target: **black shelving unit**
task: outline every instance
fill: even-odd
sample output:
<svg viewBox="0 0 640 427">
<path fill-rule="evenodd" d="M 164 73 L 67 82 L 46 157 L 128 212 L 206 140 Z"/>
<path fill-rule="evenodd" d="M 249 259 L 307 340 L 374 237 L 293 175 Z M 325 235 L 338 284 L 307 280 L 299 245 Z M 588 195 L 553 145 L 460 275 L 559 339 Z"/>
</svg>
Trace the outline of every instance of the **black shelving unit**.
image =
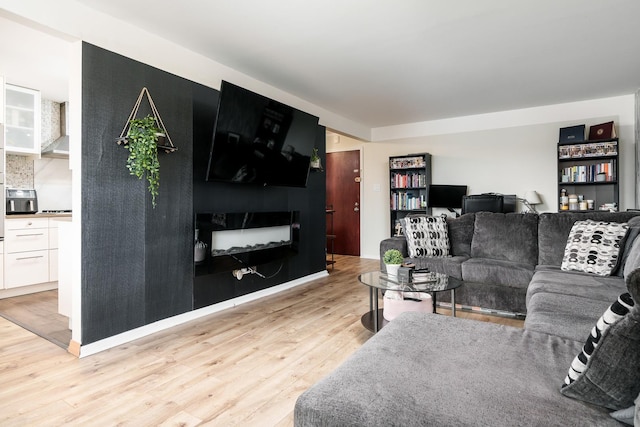
<svg viewBox="0 0 640 427">
<path fill-rule="evenodd" d="M 581 195 L 584 200 L 593 200 L 593 208 L 588 210 L 598 210 L 605 204 L 614 203 L 619 209 L 619 142 L 617 137 L 603 140 L 588 140 L 577 142 L 558 142 L 558 202 L 564 189 L 567 195 Z M 558 211 L 585 211 L 579 208 L 563 209 L 560 203 L 558 203 Z"/>
<path fill-rule="evenodd" d="M 389 157 L 390 198 L 390 232 L 391 236 L 396 235 L 398 229 L 397 224 L 400 219 L 414 213 L 424 213 L 431 214 L 431 209 L 427 206 L 428 196 L 428 189 L 431 182 L 431 155 L 427 153 L 411 154 L 400 156 Z"/>
<path fill-rule="evenodd" d="M 334 250 L 334 244 L 336 236 L 334 233 L 334 219 L 333 221 L 335 211 L 332 205 L 326 206 L 327 223 L 326 227 L 327 229 L 326 240 L 327 238 L 326 247 L 326 262 L 327 266 L 331 266 L 332 271 L 335 265 Z"/>
</svg>

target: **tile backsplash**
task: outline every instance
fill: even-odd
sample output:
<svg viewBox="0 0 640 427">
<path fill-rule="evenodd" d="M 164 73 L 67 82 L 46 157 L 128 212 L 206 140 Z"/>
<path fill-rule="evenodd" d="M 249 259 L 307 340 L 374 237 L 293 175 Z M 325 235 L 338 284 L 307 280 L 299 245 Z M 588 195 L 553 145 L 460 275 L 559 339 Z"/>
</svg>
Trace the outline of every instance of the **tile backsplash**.
<svg viewBox="0 0 640 427">
<path fill-rule="evenodd" d="M 6 156 L 6 176 L 5 174 L 6 187 L 23 189 L 34 188 L 34 161 L 30 157 L 8 154 Z"/>
<path fill-rule="evenodd" d="M 44 148 L 61 136 L 60 127 L 60 103 L 44 99 L 41 102 L 41 147 Z"/>
</svg>

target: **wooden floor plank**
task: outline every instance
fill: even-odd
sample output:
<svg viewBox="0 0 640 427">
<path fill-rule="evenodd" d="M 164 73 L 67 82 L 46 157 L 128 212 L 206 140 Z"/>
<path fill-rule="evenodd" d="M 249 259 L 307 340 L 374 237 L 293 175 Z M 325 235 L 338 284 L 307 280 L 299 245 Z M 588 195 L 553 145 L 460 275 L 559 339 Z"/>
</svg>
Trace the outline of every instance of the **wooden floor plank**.
<svg viewBox="0 0 640 427">
<path fill-rule="evenodd" d="M 83 359 L 78 359 L 61 348 L 4 319 L 0 322 L 0 425 L 97 425 L 270 426 L 289 427 L 293 425 L 293 408 L 298 395 L 338 366 L 373 335 L 360 324 L 360 317 L 368 308 L 369 289 L 357 282 L 358 273 L 378 269 L 378 261 L 338 256 L 336 265 L 329 276 L 278 294 L 232 308 Z M 522 327 L 523 321 L 459 312 L 460 316 Z M 36 312 L 39 326 L 46 315 L 42 307 L 52 310 L 50 296 L 40 295 L 41 300 L 49 302 L 28 309 L 31 316 Z M 14 309 L 23 303 L 15 300 L 10 303 Z"/>
</svg>

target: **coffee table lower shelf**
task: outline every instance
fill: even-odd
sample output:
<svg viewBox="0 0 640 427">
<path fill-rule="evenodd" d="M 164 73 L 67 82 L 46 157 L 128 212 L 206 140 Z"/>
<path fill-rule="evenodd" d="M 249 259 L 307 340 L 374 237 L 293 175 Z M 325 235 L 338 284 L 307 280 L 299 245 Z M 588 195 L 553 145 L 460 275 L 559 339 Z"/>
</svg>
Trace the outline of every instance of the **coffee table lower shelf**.
<svg viewBox="0 0 640 427">
<path fill-rule="evenodd" d="M 375 333 L 374 320 L 374 315 L 375 311 L 373 310 L 362 315 L 361 320 L 362 325 L 368 330 Z M 379 329 L 386 325 L 386 324 L 390 322 L 383 318 L 383 309 L 378 309 L 378 317 L 380 324 Z"/>
</svg>

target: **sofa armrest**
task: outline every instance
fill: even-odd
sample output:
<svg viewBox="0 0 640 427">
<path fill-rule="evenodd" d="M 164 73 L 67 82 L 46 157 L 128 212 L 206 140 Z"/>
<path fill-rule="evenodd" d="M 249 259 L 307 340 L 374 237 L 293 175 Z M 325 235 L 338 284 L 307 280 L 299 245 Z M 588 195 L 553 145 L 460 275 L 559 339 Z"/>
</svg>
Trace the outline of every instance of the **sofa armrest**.
<svg viewBox="0 0 640 427">
<path fill-rule="evenodd" d="M 380 242 L 380 265 L 381 271 L 385 271 L 384 266 L 383 260 L 383 256 L 386 251 L 390 249 L 395 249 L 399 250 L 402 254 L 403 258 L 408 258 L 408 251 L 406 238 L 403 236 L 393 236 L 395 237 L 388 238 Z"/>
</svg>

